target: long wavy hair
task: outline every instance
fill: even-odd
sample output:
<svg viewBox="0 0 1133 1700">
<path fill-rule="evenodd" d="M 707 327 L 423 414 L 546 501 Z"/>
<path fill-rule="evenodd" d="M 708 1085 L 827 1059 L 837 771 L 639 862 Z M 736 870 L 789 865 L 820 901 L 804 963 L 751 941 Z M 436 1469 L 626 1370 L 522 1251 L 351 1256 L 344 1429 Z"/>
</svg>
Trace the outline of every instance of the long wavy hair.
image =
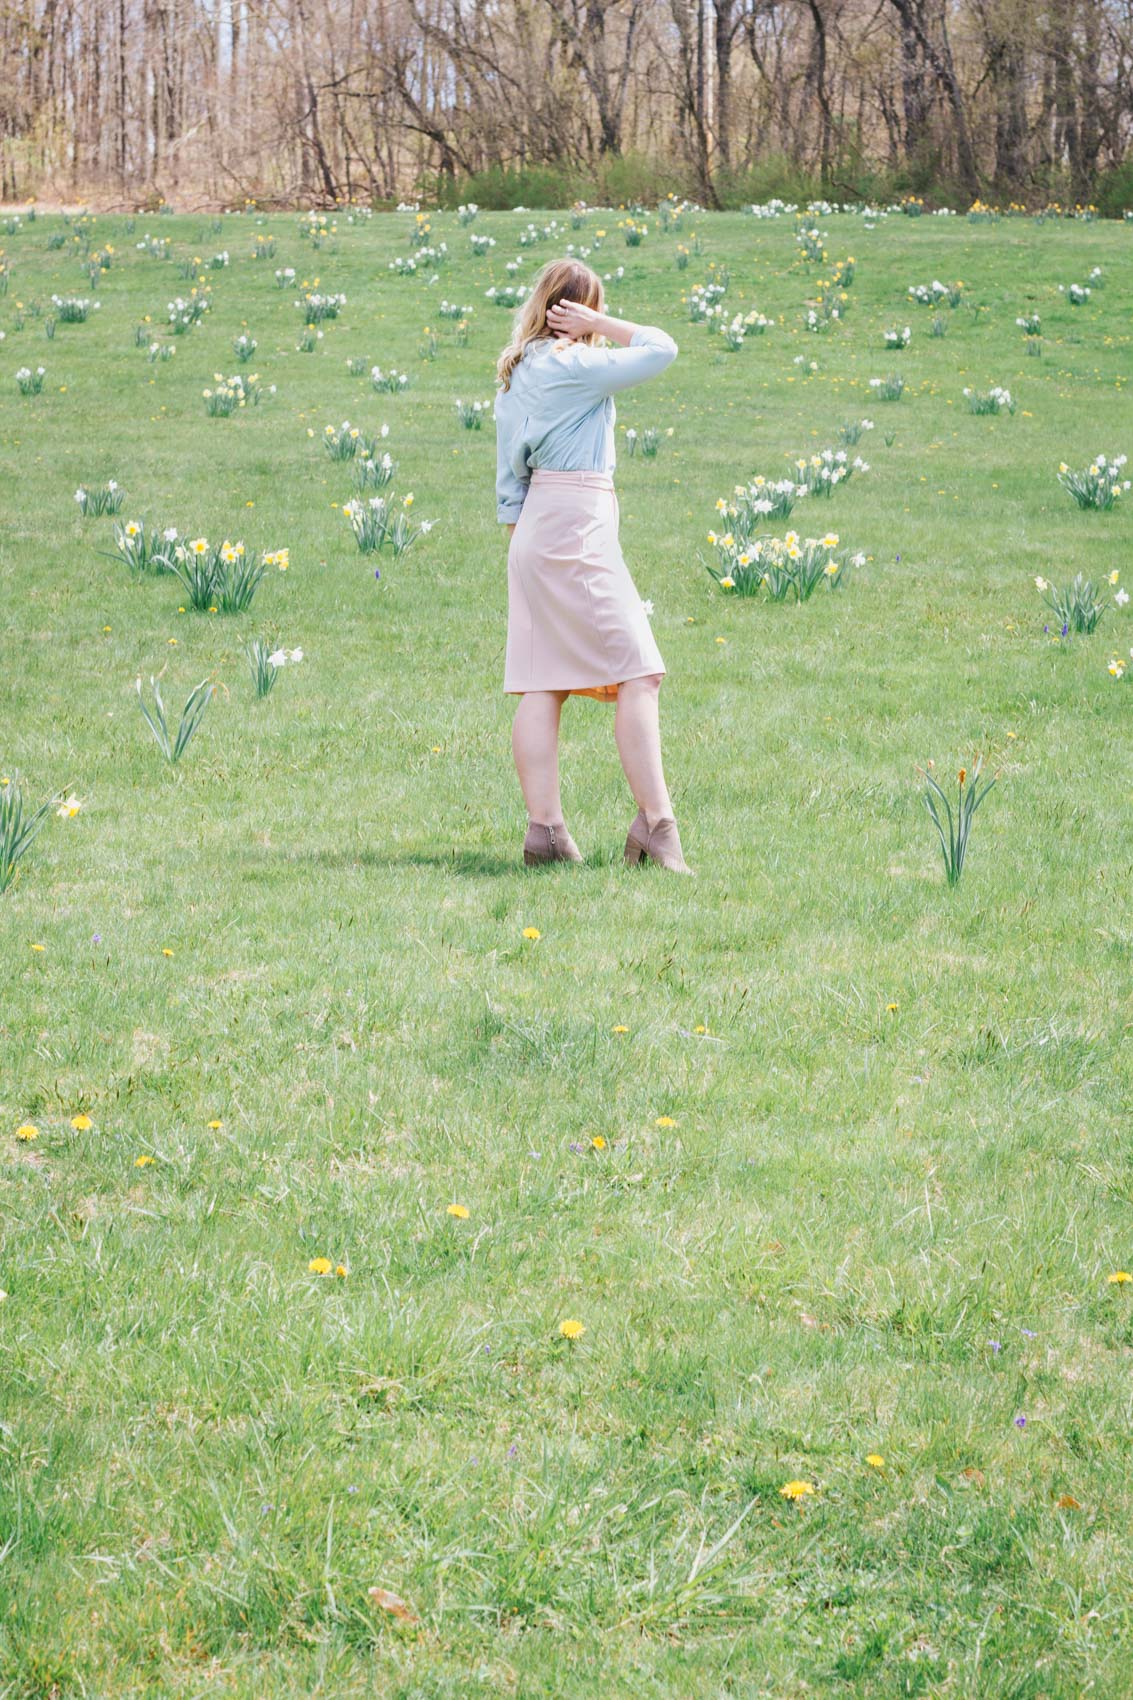
<svg viewBox="0 0 1133 1700">
<path fill-rule="evenodd" d="M 601 279 L 588 267 L 577 260 L 562 259 L 549 262 L 540 272 L 516 315 L 510 340 L 499 356 L 496 374 L 503 390 L 509 389 L 511 374 L 531 342 L 556 336 L 547 323 L 547 309 L 561 301 L 572 301 L 600 310 L 604 300 Z M 592 344 L 595 340 L 593 333 L 577 340 Z"/>
</svg>

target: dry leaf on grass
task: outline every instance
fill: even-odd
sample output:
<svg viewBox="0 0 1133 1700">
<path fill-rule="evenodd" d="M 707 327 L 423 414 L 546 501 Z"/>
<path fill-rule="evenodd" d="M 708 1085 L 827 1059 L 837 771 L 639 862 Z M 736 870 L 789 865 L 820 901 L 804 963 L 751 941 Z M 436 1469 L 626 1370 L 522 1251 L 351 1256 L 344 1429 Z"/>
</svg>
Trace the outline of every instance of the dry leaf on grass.
<svg viewBox="0 0 1133 1700">
<path fill-rule="evenodd" d="M 420 1620 L 407 1604 L 397 1595 L 381 1587 L 375 1586 L 368 1589 L 368 1595 L 378 1605 L 400 1621 L 416 1625 Z"/>
</svg>

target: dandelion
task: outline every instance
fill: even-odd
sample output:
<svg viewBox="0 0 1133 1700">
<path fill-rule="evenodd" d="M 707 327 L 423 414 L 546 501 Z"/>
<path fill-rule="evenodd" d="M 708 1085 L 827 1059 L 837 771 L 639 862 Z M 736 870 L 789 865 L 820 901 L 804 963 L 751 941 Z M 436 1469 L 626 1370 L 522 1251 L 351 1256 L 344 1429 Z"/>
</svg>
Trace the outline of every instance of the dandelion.
<svg viewBox="0 0 1133 1700">
<path fill-rule="evenodd" d="M 168 947 L 163 947 L 161 952 L 164 958 L 172 958 L 174 954 L 173 950 Z"/>
<path fill-rule="evenodd" d="M 628 1026 L 619 1023 L 612 1028 L 613 1033 L 618 1034 L 626 1034 L 629 1030 Z"/>
<path fill-rule="evenodd" d="M 340 1263 L 335 1266 L 335 1274 L 336 1278 L 346 1278 L 348 1272 L 347 1267 Z"/>
<path fill-rule="evenodd" d="M 1117 1285 L 1123 1285 L 1133 1281 L 1133 1275 L 1123 1270 L 1118 1270 L 1108 1275 L 1107 1280 L 1108 1284 Z"/>
<path fill-rule="evenodd" d="M 607 1148 L 607 1142 L 603 1136 L 598 1135 L 591 1138 L 591 1144 L 593 1148 L 600 1151 Z"/>
<path fill-rule="evenodd" d="M 815 1490 L 812 1484 L 803 1480 L 791 1480 L 781 1486 L 779 1491 L 782 1496 L 793 1501 L 800 1501 L 806 1496 L 813 1494 Z"/>
<path fill-rule="evenodd" d="M 334 1266 L 329 1258 L 322 1256 L 317 1256 L 308 1262 L 308 1272 L 319 1276 L 330 1274 Z"/>
<path fill-rule="evenodd" d="M 133 1166 L 142 1167 L 147 1166 L 153 1163 L 154 1159 L 151 1155 L 144 1154 L 137 1157 Z"/>
<path fill-rule="evenodd" d="M 93 1126 L 93 1122 L 90 1116 L 84 1113 L 80 1113 L 71 1118 L 70 1124 L 75 1131 L 80 1132 L 85 1132 L 90 1130 Z"/>
<path fill-rule="evenodd" d="M 33 1124 L 27 1123 L 21 1125 L 16 1129 L 15 1134 L 16 1139 L 25 1142 L 30 1142 L 39 1138 L 39 1129 Z"/>
<path fill-rule="evenodd" d="M 470 1213 L 466 1206 L 455 1203 L 450 1203 L 446 1208 L 446 1213 L 455 1218 L 462 1220 L 468 1220 Z"/>
<path fill-rule="evenodd" d="M 675 1119 L 667 1115 L 663 1115 L 655 1119 L 655 1126 L 658 1128 L 670 1128 L 677 1125 Z"/>
<path fill-rule="evenodd" d="M 880 1469 L 884 1467 L 885 1461 L 882 1455 L 875 1453 L 871 1453 L 865 1457 L 866 1464 L 875 1469 Z"/>
<path fill-rule="evenodd" d="M 213 1119 L 207 1123 L 208 1130 L 217 1131 L 223 1128 L 223 1122 L 219 1119 Z"/>
<path fill-rule="evenodd" d="M 886 1007 L 887 1013 L 897 1013 L 899 1007 L 896 1002 L 889 1002 Z"/>
<path fill-rule="evenodd" d="M 523 938 L 532 941 L 538 941 L 542 936 L 540 930 L 534 927 L 525 927 L 522 932 Z"/>
<path fill-rule="evenodd" d="M 577 1319 L 566 1319 L 559 1323 L 559 1332 L 561 1336 L 569 1340 L 577 1340 L 586 1332 L 585 1325 Z"/>
</svg>

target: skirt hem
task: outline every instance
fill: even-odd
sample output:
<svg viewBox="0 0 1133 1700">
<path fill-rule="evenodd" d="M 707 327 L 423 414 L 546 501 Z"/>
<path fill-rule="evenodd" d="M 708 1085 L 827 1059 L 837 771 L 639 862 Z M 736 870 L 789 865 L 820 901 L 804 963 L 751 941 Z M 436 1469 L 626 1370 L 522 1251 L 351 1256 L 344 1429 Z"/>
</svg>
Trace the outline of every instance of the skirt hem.
<svg viewBox="0 0 1133 1700">
<path fill-rule="evenodd" d="M 664 676 L 667 670 L 663 666 L 643 668 L 639 673 L 631 674 L 616 683 L 596 685 L 561 685 L 544 683 L 522 687 L 504 685 L 504 694 L 520 696 L 539 691 L 562 693 L 588 697 L 605 702 L 616 702 L 620 684 L 631 682 L 635 679 L 645 677 Z"/>
</svg>

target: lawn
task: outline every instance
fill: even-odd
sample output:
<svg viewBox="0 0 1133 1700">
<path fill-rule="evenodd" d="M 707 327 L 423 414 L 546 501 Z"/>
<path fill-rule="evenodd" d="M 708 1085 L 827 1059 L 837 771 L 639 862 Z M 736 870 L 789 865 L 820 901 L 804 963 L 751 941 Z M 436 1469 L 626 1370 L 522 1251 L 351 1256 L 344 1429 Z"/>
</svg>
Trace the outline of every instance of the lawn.
<svg viewBox="0 0 1133 1700">
<path fill-rule="evenodd" d="M 317 250 L 295 215 L 41 217 L 0 238 L 11 276 L 0 306 L 0 777 L 20 775 L 28 804 L 74 793 L 79 813 L 47 820 L 0 909 L 0 1695 L 18 1697 L 386 1696 L 400 1700 L 850 1695 L 1125 1700 L 1133 1661 L 1131 1395 L 1133 1223 L 1131 718 L 1133 607 L 1109 606 L 1096 633 L 1064 639 L 1033 581 L 1129 574 L 1133 495 L 1108 512 L 1078 510 L 1057 471 L 1133 450 L 1133 225 L 820 215 L 829 262 L 802 259 L 792 218 L 696 214 L 630 248 L 609 210 L 522 247 L 553 215 L 481 212 L 472 227 L 433 215 L 448 261 L 401 276 L 413 214 L 339 215 Z M 564 806 L 586 864 L 526 873 L 502 677 L 507 573 L 494 499 L 494 430 L 464 430 L 453 402 L 489 399 L 509 317 L 487 295 L 573 243 L 590 248 L 616 312 L 672 330 L 681 357 L 619 405 L 621 537 L 670 672 L 661 698 L 668 771 L 695 883 L 620 865 L 633 808 L 616 763 L 609 707 L 578 699 L 564 712 Z M 711 578 L 717 500 L 756 474 L 778 478 L 862 417 L 865 471 L 786 522 L 868 556 L 843 585 L 799 602 L 737 597 Z M 179 580 L 112 560 L 114 517 L 83 517 L 73 495 L 115 478 L 127 494 L 118 519 L 288 554 L 243 614 L 192 612 Z M 343 420 L 387 439 L 396 505 L 436 524 L 402 555 L 360 553 L 345 513 L 355 470 L 321 442 Z M 979 757 L 998 782 L 976 817 L 962 881 L 949 888 L 918 769 L 929 763 L 951 795 Z M 139 710 L 134 680 L 158 674 L 171 717 L 203 679 L 218 689 L 181 762 L 167 765 Z M 775 323 L 730 352 L 685 303 L 724 266 L 727 316 L 758 309 Z M 816 277 L 855 257 L 845 316 L 821 333 L 804 329 Z M 208 417 L 202 391 L 240 369 L 276 392 L 228 417 Z M 257 701 L 243 647 L 252 638 L 304 651 Z M 204 275 L 212 297 L 200 327 L 173 337 L 166 307 Z M 302 284 L 347 301 L 304 354 Z M 1008 387 L 1015 414 L 973 416 L 963 390 Z M 46 337 L 53 293 L 101 303 Z M 907 290 L 962 279 L 960 305 L 920 306 Z M 666 430 L 655 458 L 627 454 L 625 428 Z M 374 393 L 371 366 L 409 374 L 402 393 Z M 111 244 L 111 268 L 90 285 L 81 256 Z M 43 393 L 20 396 L 14 371 L 44 365 Z M 1039 313 L 1042 353 L 1030 357 L 1017 317 Z M 868 381 L 897 371 L 905 393 L 881 402 Z M 463 334 L 440 301 L 474 308 Z"/>
</svg>

